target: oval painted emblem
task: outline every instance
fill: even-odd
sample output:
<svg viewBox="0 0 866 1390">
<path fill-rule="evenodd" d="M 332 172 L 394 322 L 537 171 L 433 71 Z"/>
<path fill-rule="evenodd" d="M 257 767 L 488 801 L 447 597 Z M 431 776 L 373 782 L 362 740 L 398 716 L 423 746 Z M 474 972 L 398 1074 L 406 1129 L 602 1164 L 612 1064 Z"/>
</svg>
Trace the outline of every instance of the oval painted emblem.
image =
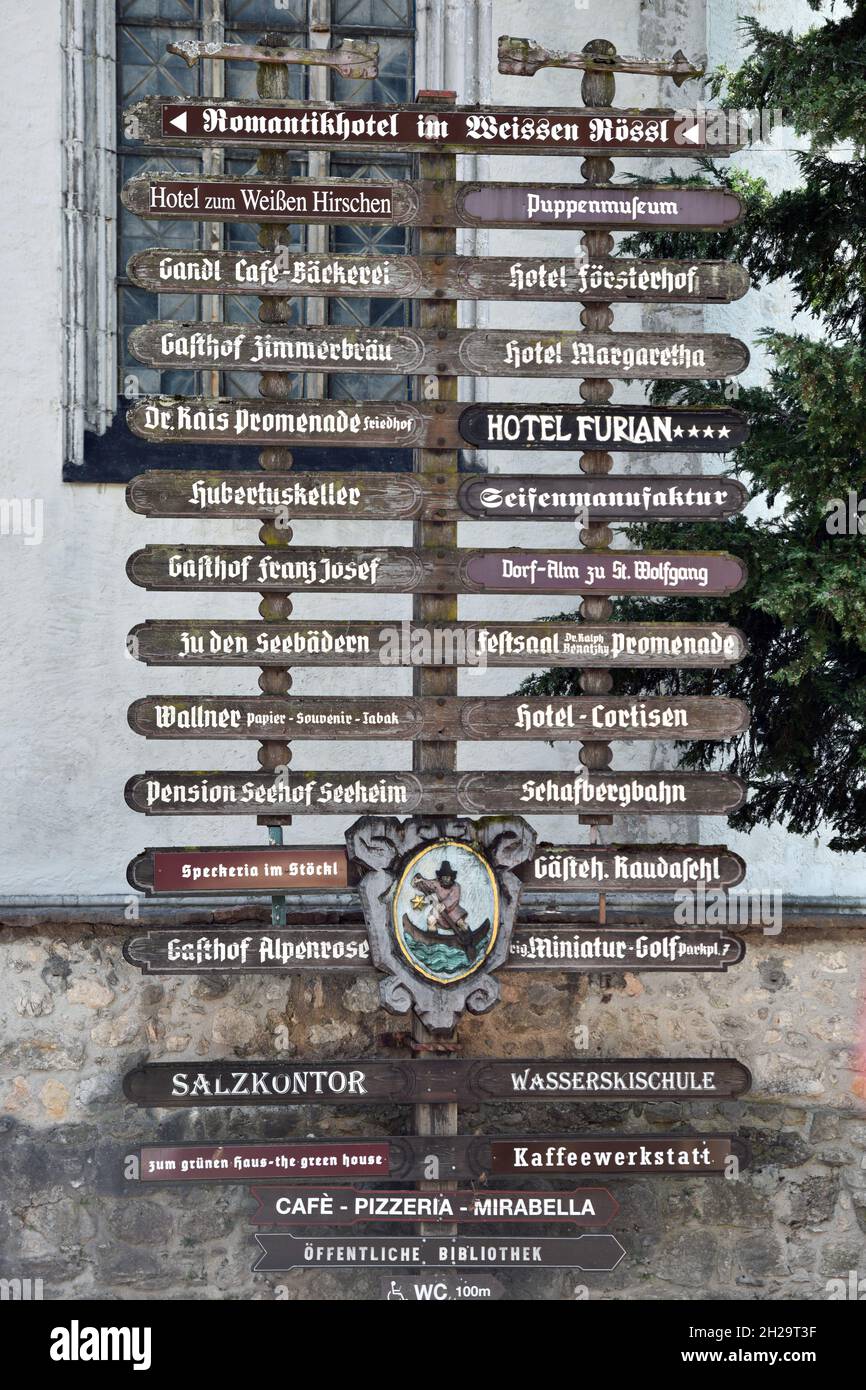
<svg viewBox="0 0 866 1390">
<path fill-rule="evenodd" d="M 392 925 L 398 949 L 411 968 L 424 978 L 446 985 L 463 979 L 479 970 L 491 953 L 499 933 L 499 889 L 493 872 L 481 854 L 462 842 L 442 840 L 429 845 L 409 859 L 397 883 L 392 904 Z"/>
</svg>

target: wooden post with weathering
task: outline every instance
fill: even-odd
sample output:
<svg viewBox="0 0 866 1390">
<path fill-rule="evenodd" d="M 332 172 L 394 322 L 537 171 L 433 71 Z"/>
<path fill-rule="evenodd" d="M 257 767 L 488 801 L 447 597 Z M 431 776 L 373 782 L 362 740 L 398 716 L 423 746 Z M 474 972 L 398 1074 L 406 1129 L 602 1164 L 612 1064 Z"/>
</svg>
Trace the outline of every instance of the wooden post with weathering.
<svg viewBox="0 0 866 1390">
<path fill-rule="evenodd" d="M 414 471 L 438 485 L 457 481 L 459 453 L 456 449 L 435 447 L 437 436 L 433 435 L 434 447 L 418 449 L 414 455 Z M 415 1133 L 425 1136 L 450 1136 L 458 1134 L 458 1105 L 450 1104 L 418 1104 L 415 1108 Z M 457 743 L 421 739 L 413 745 L 413 771 L 447 772 L 456 770 Z M 413 693 L 417 696 L 454 697 L 458 687 L 457 666 L 414 667 L 413 671 Z M 458 601 L 455 593 L 417 594 L 413 597 L 413 618 L 414 622 L 453 623 L 458 617 Z M 457 526 L 454 521 L 420 520 L 413 524 L 413 543 L 418 550 L 457 550 Z M 455 298 L 444 298 L 420 303 L 417 314 L 419 327 L 446 333 L 458 325 L 458 304 Z M 443 153 L 431 153 L 418 156 L 418 176 L 440 189 L 456 182 L 456 155 Z M 419 229 L 416 248 L 421 255 L 444 257 L 456 254 L 456 229 L 443 226 Z M 418 377 L 418 395 L 438 404 L 458 399 L 458 377 L 437 375 Z M 431 114 L 456 103 L 456 92 L 421 91 L 416 100 L 431 107 Z M 412 1036 L 417 1044 L 425 1045 L 432 1035 L 413 1011 Z M 425 1182 L 421 1188 L 439 1188 L 439 1182 Z M 448 1226 L 447 1233 L 456 1234 L 457 1226 Z M 433 1228 L 420 1224 L 422 1234 Z"/>
<path fill-rule="evenodd" d="M 613 72 L 591 68 L 584 71 L 580 89 L 584 105 L 601 107 L 614 105 L 615 79 Z M 587 332 L 607 332 L 613 323 L 613 310 L 608 302 L 584 302 L 580 317 L 583 326 Z M 610 744 L 602 742 L 583 743 L 579 759 L 589 773 L 605 771 L 611 766 L 612 754 Z M 615 242 L 609 231 L 590 229 L 581 238 L 584 253 L 590 261 L 610 257 Z M 613 160 L 605 156 L 589 156 L 583 162 L 581 172 L 586 182 L 595 186 L 610 184 L 614 170 Z M 589 623 L 609 621 L 613 604 L 609 598 L 586 594 L 580 605 L 580 616 Z M 586 695 L 605 695 L 612 689 L 613 680 L 608 670 L 593 669 L 581 671 L 580 688 Z M 580 389 L 582 399 L 588 403 L 606 405 L 613 395 L 613 383 L 607 379 L 594 378 L 582 381 Z M 595 522 L 580 531 L 580 539 L 585 546 L 593 550 L 609 550 L 613 534 L 607 522 Z M 605 451 L 591 450 L 580 455 L 579 466 L 584 473 L 595 476 L 607 474 L 613 466 L 613 456 Z M 580 822 L 590 827 L 590 843 L 598 843 L 600 826 L 613 824 L 612 816 L 596 815 L 581 815 Z M 593 40 L 585 46 L 584 53 L 615 59 L 616 47 L 606 40 Z M 606 894 L 599 893 L 599 922 L 603 925 L 606 919 Z"/>
<path fill-rule="evenodd" d="M 618 55 L 614 44 L 606 40 L 591 40 L 579 54 L 547 50 L 533 41 L 504 36 L 498 41 L 499 72 L 529 78 L 543 68 L 556 67 L 582 70 L 581 96 L 585 106 L 596 108 L 612 107 L 615 93 L 615 75 L 617 71 L 669 76 L 677 86 L 702 75 L 703 69 L 689 61 L 680 49 L 668 60 L 633 59 Z M 580 320 L 588 333 L 608 332 L 613 324 L 612 304 L 597 299 L 584 302 Z M 614 169 L 613 160 L 604 155 L 589 155 L 580 168 L 587 185 L 610 186 Z M 611 257 L 614 237 L 605 229 L 589 229 L 581 239 L 586 257 L 599 260 Z M 613 755 L 609 744 L 597 741 L 584 745 L 579 758 L 588 771 L 600 772 L 609 769 Z M 579 613 L 588 622 L 607 622 L 613 612 L 611 599 L 587 594 L 582 600 Z M 613 535 L 609 524 L 596 522 L 581 530 L 581 542 L 595 552 L 609 550 Z M 581 399 L 600 406 L 609 402 L 613 392 L 613 382 L 598 377 L 581 382 Z M 609 671 L 596 668 L 581 672 L 580 685 L 584 693 L 604 695 L 613 687 Z M 592 449 L 580 456 L 581 471 L 594 476 L 608 474 L 614 462 L 610 453 Z M 612 825 L 613 817 L 598 814 L 580 816 L 580 822 L 590 826 L 590 844 L 598 843 L 600 825 Z M 599 924 L 604 925 L 606 918 L 606 894 L 599 893 Z"/>
<path fill-rule="evenodd" d="M 257 65 L 257 93 L 262 98 L 283 98 L 289 95 L 288 70 L 284 63 L 259 61 Z M 289 593 L 262 593 L 258 611 L 265 622 L 284 622 L 292 615 L 293 603 Z M 258 760 L 264 770 L 273 772 L 291 762 L 291 749 L 288 741 L 269 739 L 261 742 Z M 288 668 L 263 667 L 257 682 L 264 695 L 285 696 L 292 687 L 292 677 Z M 266 323 L 285 324 L 292 322 L 292 299 L 287 296 L 260 298 L 260 318 Z M 284 517 L 264 517 L 258 536 L 264 546 L 283 546 L 290 543 L 293 534 Z M 275 372 L 262 372 L 259 391 L 264 400 L 284 401 L 291 395 L 292 377 Z M 257 166 L 260 173 L 276 179 L 286 179 L 289 173 L 290 153 L 265 150 L 260 151 Z M 283 472 L 291 469 L 293 462 L 292 450 L 282 447 L 265 447 L 258 456 L 261 468 L 269 472 Z M 278 846 L 283 844 L 283 829 L 293 821 L 291 816 L 267 815 L 256 818 L 259 824 L 267 827 L 270 842 Z M 279 224 L 262 224 L 259 230 L 259 246 L 272 253 L 282 241 L 283 229 Z M 272 925 L 285 926 L 285 896 L 273 896 Z M 283 48 L 279 34 L 265 34 L 261 48 Z"/>
</svg>

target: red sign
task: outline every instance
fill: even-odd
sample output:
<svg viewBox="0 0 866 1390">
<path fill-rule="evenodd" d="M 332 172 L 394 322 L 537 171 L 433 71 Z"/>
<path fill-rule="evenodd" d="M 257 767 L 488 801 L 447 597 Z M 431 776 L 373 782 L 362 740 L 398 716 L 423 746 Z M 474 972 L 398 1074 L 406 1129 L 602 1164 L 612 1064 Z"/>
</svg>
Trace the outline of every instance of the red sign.
<svg viewBox="0 0 866 1390">
<path fill-rule="evenodd" d="M 320 1175 L 331 1177 L 368 1177 L 387 1176 L 390 1171 L 390 1142 L 330 1142 L 302 1144 L 296 1142 L 260 1144 L 185 1145 L 178 1147 L 147 1146 L 140 1149 L 140 1181 L 236 1181 L 252 1177 L 264 1179 Z"/>
<path fill-rule="evenodd" d="M 153 892 L 225 893 L 234 889 L 281 894 L 287 890 L 340 889 L 348 887 L 347 860 L 345 850 L 335 848 L 269 849 L 177 851 L 158 850 L 153 852 Z"/>
</svg>

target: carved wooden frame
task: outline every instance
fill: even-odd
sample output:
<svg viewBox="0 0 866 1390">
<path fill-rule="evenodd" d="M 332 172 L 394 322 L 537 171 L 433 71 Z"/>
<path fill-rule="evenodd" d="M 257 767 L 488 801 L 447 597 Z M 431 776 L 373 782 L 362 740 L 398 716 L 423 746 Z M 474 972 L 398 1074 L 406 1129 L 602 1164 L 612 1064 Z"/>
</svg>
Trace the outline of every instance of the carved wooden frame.
<svg viewBox="0 0 866 1390">
<path fill-rule="evenodd" d="M 534 855 L 536 832 L 520 817 L 492 817 L 475 820 L 457 817 L 399 819 L 395 817 L 364 816 L 345 832 L 349 857 L 363 872 L 359 888 L 370 944 L 372 963 L 386 978 L 379 982 L 382 1007 L 398 1015 L 413 1010 L 431 1032 L 450 1032 L 463 1009 L 479 1014 L 488 1011 L 500 998 L 500 986 L 492 973 L 507 961 L 522 881 L 514 871 Z M 434 983 L 412 970 L 396 945 L 391 922 L 392 898 L 404 864 L 418 850 L 444 840 L 463 842 L 486 860 L 499 887 L 499 931 L 492 949 L 476 972 L 454 983 Z"/>
</svg>

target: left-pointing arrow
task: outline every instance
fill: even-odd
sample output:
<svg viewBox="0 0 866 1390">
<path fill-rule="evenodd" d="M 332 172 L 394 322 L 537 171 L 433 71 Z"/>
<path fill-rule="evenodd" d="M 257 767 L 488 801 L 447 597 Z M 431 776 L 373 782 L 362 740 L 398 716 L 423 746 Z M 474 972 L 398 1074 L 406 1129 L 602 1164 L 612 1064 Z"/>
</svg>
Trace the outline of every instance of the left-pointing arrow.
<svg viewBox="0 0 866 1390">
<path fill-rule="evenodd" d="M 187 133 L 188 113 L 184 110 L 178 115 L 169 119 L 169 124 L 175 127 L 182 132 Z"/>
</svg>

